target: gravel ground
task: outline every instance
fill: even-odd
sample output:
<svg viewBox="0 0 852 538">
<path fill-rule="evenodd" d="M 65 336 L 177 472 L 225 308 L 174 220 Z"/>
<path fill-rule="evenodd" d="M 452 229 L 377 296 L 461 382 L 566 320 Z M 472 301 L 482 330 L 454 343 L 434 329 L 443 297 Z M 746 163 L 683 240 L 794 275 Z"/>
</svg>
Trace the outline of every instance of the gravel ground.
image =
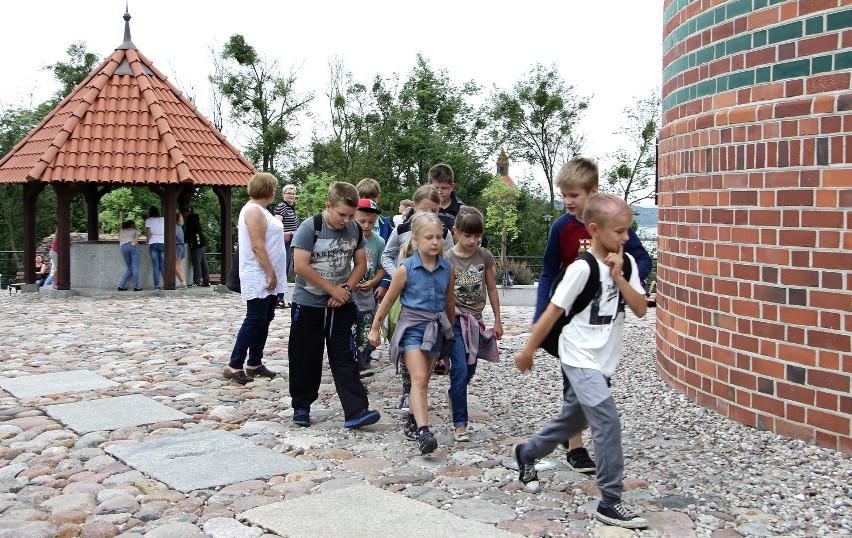
<svg viewBox="0 0 852 538">
<path fill-rule="evenodd" d="M 284 374 L 272 381 L 260 380 L 243 387 L 220 378 L 244 309 L 237 295 L 201 295 L 187 291 L 168 297 L 118 297 L 53 300 L 25 293 L 1 298 L 0 375 L 11 377 L 86 367 L 120 384 L 115 388 L 19 400 L 0 390 L 0 536 L 188 536 L 195 532 L 217 537 L 234 530 L 257 537 L 261 530 L 238 523 L 239 513 L 254 506 L 321 492 L 356 481 L 366 482 L 479 521 L 528 536 L 836 536 L 852 534 L 852 460 L 842 454 L 743 426 L 694 404 L 662 383 L 655 370 L 655 321 L 653 308 L 645 319 L 627 318 L 624 360 L 613 378 L 613 390 L 621 411 L 626 462 L 625 500 L 651 520 L 651 528 L 638 532 L 603 527 L 587 517 L 598 501 L 594 481 L 566 469 L 561 447 L 550 458 L 558 468 L 541 473 L 543 494 L 523 493 L 515 473 L 500 466 L 514 444 L 527 438 L 561 407 L 561 379 L 555 359 L 540 353 L 534 371 L 521 375 L 513 367 L 512 353 L 527 339 L 531 308 L 504 306 L 503 364 L 481 364 L 470 388 L 472 442 L 453 443 L 445 396 L 449 378 L 434 378 L 430 388 L 431 418 L 441 447 L 430 457 L 422 458 L 400 432 L 399 383 L 390 364 L 376 362 L 378 373 L 367 381 L 372 406 L 383 411 L 382 421 L 361 431 L 343 430 L 340 406 L 329 375 L 324 378 L 311 429 L 300 429 L 290 424 L 286 352 L 289 323 L 287 310 L 273 322 L 266 357 L 267 366 Z M 213 429 L 226 430 L 311 464 L 311 471 L 183 494 L 149 478 L 141 478 L 102 450 L 112 442 L 134 443 L 170 435 Z M 139 393 L 193 416 L 190 420 L 78 435 L 43 416 L 43 405 Z"/>
</svg>

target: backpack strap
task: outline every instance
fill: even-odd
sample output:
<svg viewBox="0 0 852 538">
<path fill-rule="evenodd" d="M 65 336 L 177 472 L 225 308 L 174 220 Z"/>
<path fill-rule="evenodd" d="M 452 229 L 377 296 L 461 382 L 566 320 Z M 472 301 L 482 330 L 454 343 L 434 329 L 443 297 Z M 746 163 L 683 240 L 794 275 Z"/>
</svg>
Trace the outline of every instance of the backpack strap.
<svg viewBox="0 0 852 538">
<path fill-rule="evenodd" d="M 574 302 L 567 315 L 569 321 L 577 314 L 585 310 L 595 297 L 600 287 L 600 274 L 598 262 L 594 256 L 588 251 L 584 251 L 578 255 L 578 259 L 582 259 L 589 265 L 590 273 L 588 278 L 582 290 Z"/>
</svg>

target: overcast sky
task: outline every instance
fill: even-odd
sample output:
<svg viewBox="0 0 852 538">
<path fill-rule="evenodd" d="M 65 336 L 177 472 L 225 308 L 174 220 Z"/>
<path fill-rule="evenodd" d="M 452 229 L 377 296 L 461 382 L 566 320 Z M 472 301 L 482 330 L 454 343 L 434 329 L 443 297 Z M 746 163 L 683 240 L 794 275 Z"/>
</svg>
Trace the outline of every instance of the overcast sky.
<svg viewBox="0 0 852 538">
<path fill-rule="evenodd" d="M 422 54 L 434 69 L 445 69 L 455 83 L 473 80 L 489 93 L 495 84 L 508 89 L 537 62 L 548 65 L 554 62 L 563 78 L 575 87 L 578 94 L 593 96 L 581 125 L 589 156 L 601 158 L 624 142 L 614 134 L 623 119 L 622 109 L 661 85 L 662 0 L 616 0 L 593 2 L 585 0 L 529 0 L 524 2 L 444 0 L 426 2 L 386 1 L 339 1 L 303 0 L 295 2 L 256 0 L 223 1 L 217 0 L 130 0 L 132 39 L 140 51 L 181 88 L 193 88 L 201 111 L 207 113 L 206 77 L 211 68 L 209 47 L 219 47 L 231 34 L 240 33 L 265 57 L 277 59 L 285 70 L 292 66 L 299 69 L 297 91 L 316 93 L 313 109 L 322 121 L 328 122 L 326 92 L 329 57 L 339 56 L 358 81 L 368 82 L 377 74 L 400 73 L 404 79 L 414 66 L 417 52 Z M 40 103 L 58 88 L 49 73 L 40 70 L 44 65 L 66 60 L 65 48 L 74 41 L 86 41 L 88 50 L 105 58 L 123 41 L 125 0 L 44 0 L 40 2 L 3 2 L 4 31 L 0 33 L 0 105 Z M 513 176 L 518 178 L 518 167 L 512 167 Z M 306 123 L 305 136 L 313 126 Z"/>
</svg>

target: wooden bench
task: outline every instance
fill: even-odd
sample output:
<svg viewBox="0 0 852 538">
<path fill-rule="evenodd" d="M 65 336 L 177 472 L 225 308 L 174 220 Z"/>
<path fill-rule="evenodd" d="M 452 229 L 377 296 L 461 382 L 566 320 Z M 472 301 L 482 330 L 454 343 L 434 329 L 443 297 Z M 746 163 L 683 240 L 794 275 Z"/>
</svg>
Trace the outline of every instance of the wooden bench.
<svg viewBox="0 0 852 538">
<path fill-rule="evenodd" d="M 20 292 L 21 288 L 24 283 L 25 273 L 21 271 L 18 271 L 14 279 L 9 281 L 8 286 L 10 296 L 13 290 L 16 292 Z"/>
</svg>

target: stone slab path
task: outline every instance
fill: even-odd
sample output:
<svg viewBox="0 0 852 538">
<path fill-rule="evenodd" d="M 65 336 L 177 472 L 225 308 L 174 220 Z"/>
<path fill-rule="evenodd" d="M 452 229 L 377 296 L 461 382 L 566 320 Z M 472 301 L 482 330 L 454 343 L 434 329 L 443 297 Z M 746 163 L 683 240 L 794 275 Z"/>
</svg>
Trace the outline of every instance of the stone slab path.
<svg viewBox="0 0 852 538">
<path fill-rule="evenodd" d="M 117 383 L 88 370 L 75 370 L 11 378 L 0 376 L 0 388 L 7 391 L 17 398 L 28 398 L 60 393 L 79 392 L 118 386 Z"/>
<path fill-rule="evenodd" d="M 44 410 L 49 416 L 58 420 L 68 427 L 78 433 L 87 433 L 97 431 L 104 431 L 174 420 L 179 421 L 192 417 L 186 414 L 141 395 L 128 395 L 77 402 L 45 406 Z"/>
<path fill-rule="evenodd" d="M 354 485 L 326 493 L 321 493 L 261 506 L 239 514 L 240 518 L 284 536 L 292 538 L 339 537 L 350 536 L 354 532 L 359 536 L 396 536 L 412 538 L 434 538 L 438 536 L 463 536 L 467 538 L 510 538 L 518 535 L 498 529 L 491 525 L 464 518 L 454 514 L 379 488 L 366 485 Z"/>
<path fill-rule="evenodd" d="M 141 443 L 111 444 L 104 449 L 107 453 L 115 456 L 128 465 L 183 493 L 233 484 L 238 482 L 287 474 L 308 469 L 310 465 L 266 448 L 257 446 L 246 439 L 232 433 L 221 431 L 207 431 L 195 433 L 180 433 L 170 437 Z"/>
</svg>

